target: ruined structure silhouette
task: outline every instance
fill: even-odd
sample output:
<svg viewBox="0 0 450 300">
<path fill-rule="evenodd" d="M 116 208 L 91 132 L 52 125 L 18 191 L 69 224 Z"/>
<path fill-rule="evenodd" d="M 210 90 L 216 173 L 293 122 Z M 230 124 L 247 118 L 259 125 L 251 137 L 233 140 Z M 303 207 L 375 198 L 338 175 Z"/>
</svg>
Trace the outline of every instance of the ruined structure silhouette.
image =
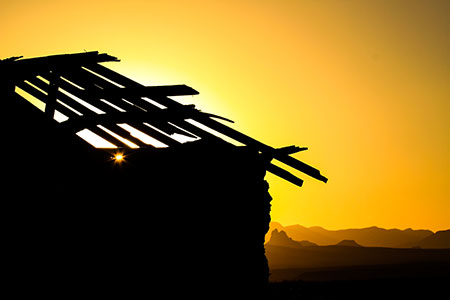
<svg viewBox="0 0 450 300">
<path fill-rule="evenodd" d="M 79 294 L 117 295 L 130 293 L 211 296 L 215 293 L 260 293 L 267 282 L 269 272 L 264 252 L 264 237 L 269 227 L 271 198 L 264 177 L 267 170 L 299 187 L 304 181 L 270 162 L 275 159 L 318 180 L 328 181 L 318 170 L 289 155 L 305 149 L 296 147 L 273 148 L 225 125 L 227 119 L 199 111 L 192 105 L 182 105 L 169 96 L 194 95 L 199 93 L 186 85 L 166 86 L 144 86 L 102 65 L 117 58 L 96 52 L 87 52 L 27 59 L 16 57 L 0 61 L 0 97 L 2 105 L 1 125 L 4 145 L 2 187 L 8 246 L 11 250 L 9 276 L 14 283 L 33 291 Z M 220 138 L 220 133 L 241 144 L 240 146 Z"/>
</svg>

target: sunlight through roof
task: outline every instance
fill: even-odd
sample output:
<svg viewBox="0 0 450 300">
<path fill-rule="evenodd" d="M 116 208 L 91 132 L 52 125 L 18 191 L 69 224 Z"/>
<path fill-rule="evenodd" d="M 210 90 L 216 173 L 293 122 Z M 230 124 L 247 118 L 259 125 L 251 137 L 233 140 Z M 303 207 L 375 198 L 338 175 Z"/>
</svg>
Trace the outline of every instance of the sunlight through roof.
<svg viewBox="0 0 450 300">
<path fill-rule="evenodd" d="M 169 146 L 152 137 L 146 134 L 127 124 L 116 124 L 126 130 L 134 137 L 140 140 L 146 144 L 151 145 L 157 148 L 165 148 Z"/>
<path fill-rule="evenodd" d="M 101 125 L 97 125 L 97 127 L 101 128 L 101 129 L 109 134 L 122 142 L 127 145 L 131 148 L 140 148 L 140 147 L 127 139 L 126 139 L 105 127 Z"/>
<path fill-rule="evenodd" d="M 223 134 L 204 125 L 192 119 L 186 119 L 185 121 L 197 127 L 214 135 L 236 146 L 245 146 L 245 145 Z"/>
<path fill-rule="evenodd" d="M 18 87 L 15 88 L 16 93 L 23 97 L 25 99 L 39 109 L 44 112 L 45 110 L 45 103 L 42 101 L 41 101 L 30 94 L 22 89 Z"/>
<path fill-rule="evenodd" d="M 97 148 L 117 148 L 117 146 L 104 139 L 88 129 L 84 129 L 80 131 L 75 134 L 77 135 L 87 142 L 93 146 Z"/>
<path fill-rule="evenodd" d="M 105 112 L 101 110 L 87 102 L 72 94 L 60 88 L 59 91 L 69 97 L 76 101 L 87 108 L 94 112 L 98 114 L 105 114 Z"/>
<path fill-rule="evenodd" d="M 68 120 L 69 118 L 67 116 L 56 110 L 55 109 L 54 116 L 54 120 L 55 120 L 60 123 L 61 123 Z"/>
</svg>

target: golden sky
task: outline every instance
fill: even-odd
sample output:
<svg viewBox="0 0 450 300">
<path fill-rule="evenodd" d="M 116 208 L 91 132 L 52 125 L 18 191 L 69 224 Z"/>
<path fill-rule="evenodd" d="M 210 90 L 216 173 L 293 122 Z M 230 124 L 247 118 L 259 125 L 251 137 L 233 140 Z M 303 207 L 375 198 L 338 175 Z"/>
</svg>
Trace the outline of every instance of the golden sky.
<svg viewBox="0 0 450 300">
<path fill-rule="evenodd" d="M 233 127 L 274 147 L 292 145 L 307 146 L 310 150 L 293 155 L 321 170 L 329 179 L 327 185 L 301 174 L 305 182 L 301 189 L 268 174 L 272 197 L 272 219 L 286 225 L 298 223 L 307 226 L 319 225 L 329 229 L 371 226 L 441 230 L 450 228 L 450 3 L 446 0 L 329 0 L 274 0 L 110 1 L 2 0 L 0 4 L 0 58 L 21 55 L 28 57 L 97 50 L 119 57 L 122 61 L 108 66 L 144 84 L 188 84 L 201 93 L 189 100 L 204 111 L 222 115 L 236 121 Z"/>
</svg>

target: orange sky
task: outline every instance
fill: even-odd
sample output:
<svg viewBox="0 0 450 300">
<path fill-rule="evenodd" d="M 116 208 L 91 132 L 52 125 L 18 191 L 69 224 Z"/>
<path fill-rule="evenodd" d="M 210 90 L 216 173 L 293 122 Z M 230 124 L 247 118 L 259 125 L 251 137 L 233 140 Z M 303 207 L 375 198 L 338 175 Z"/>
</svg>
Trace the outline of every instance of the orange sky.
<svg viewBox="0 0 450 300">
<path fill-rule="evenodd" d="M 272 219 L 287 225 L 297 223 L 307 226 L 319 225 L 331 229 L 371 226 L 441 230 L 450 228 L 450 1 L 443 0 L 327 1 L 298 0 L 160 1 L 87 1 L 25 0 L 0 2 L 0 58 L 23 55 L 27 57 L 96 50 L 118 56 L 123 61 L 106 65 L 144 84 L 171 84 L 184 83 L 198 89 L 200 95 L 188 100 L 204 111 L 215 113 L 236 120 L 234 127 L 274 147 L 296 144 L 311 149 L 294 156 L 321 170 L 329 179 L 327 185 L 302 175 L 305 182 L 301 189 L 268 174 L 273 198 Z"/>
</svg>

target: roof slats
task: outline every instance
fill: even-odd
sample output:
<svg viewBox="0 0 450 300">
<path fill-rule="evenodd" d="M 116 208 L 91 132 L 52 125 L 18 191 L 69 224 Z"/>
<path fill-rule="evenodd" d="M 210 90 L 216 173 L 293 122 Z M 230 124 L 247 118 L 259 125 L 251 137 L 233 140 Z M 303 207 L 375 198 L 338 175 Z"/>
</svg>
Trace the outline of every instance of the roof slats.
<svg viewBox="0 0 450 300">
<path fill-rule="evenodd" d="M 169 146 L 169 147 L 174 146 L 180 145 L 180 143 L 179 142 L 160 132 L 150 127 L 145 125 L 144 123 L 135 121 L 130 121 L 132 122 L 127 122 L 129 125 L 142 132 L 149 136 L 150 136 L 163 143 Z"/>
<path fill-rule="evenodd" d="M 184 105 L 170 98 L 172 96 L 197 95 L 198 91 L 186 85 L 144 86 L 125 76 L 100 64 L 107 61 L 118 61 L 118 58 L 96 52 L 88 52 L 79 54 L 61 55 L 29 59 L 13 59 L 1 61 L 0 72 L 6 72 L 15 85 L 39 101 L 37 105 L 42 108 L 45 103 L 45 112 L 53 118 L 56 112 L 63 117 L 57 120 L 63 129 L 73 133 L 88 132 L 104 140 L 102 144 L 115 145 L 120 148 L 139 147 L 158 147 L 162 146 L 175 147 L 186 141 L 200 139 L 211 142 L 227 145 L 243 144 L 262 154 L 268 161 L 266 168 L 270 172 L 298 186 L 303 185 L 303 180 L 284 169 L 269 162 L 273 159 L 323 182 L 327 182 L 327 178 L 321 175 L 320 171 L 298 160 L 290 155 L 308 149 L 294 146 L 274 148 L 244 134 L 214 119 L 222 117 L 200 112 L 192 105 Z M 177 140 L 175 133 L 189 138 L 187 140 Z"/>
</svg>

